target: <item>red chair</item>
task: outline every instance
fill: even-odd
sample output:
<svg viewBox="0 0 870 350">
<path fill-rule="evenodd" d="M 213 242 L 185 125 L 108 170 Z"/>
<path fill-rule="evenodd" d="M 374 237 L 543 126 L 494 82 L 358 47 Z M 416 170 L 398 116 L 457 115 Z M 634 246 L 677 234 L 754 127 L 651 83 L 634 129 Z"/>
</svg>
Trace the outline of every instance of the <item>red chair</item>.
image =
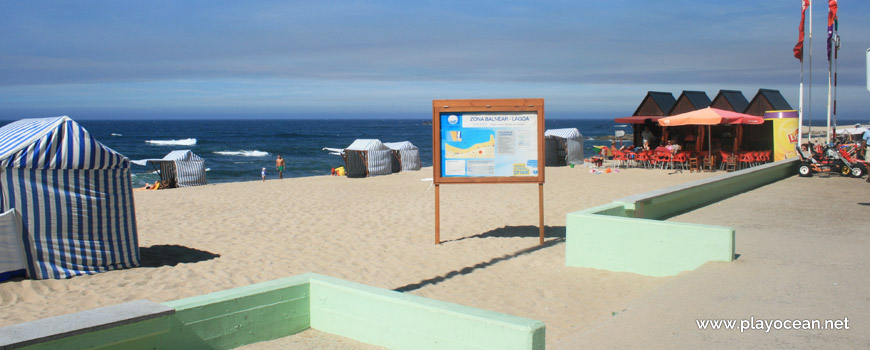
<svg viewBox="0 0 870 350">
<path fill-rule="evenodd" d="M 638 154 L 632 151 L 625 151 L 626 159 L 627 157 L 626 166 L 629 167 L 636 166 L 637 158 Z"/>
<path fill-rule="evenodd" d="M 754 153 L 755 161 L 756 165 L 760 165 L 766 163 L 765 158 L 764 151 L 757 151 Z"/>
<path fill-rule="evenodd" d="M 672 161 L 672 157 L 673 155 L 668 151 L 656 151 L 655 154 L 655 160 L 656 166 L 660 166 L 663 169 L 665 169 L 665 166 L 670 166 Z"/>
<path fill-rule="evenodd" d="M 689 158 L 688 156 L 688 152 L 680 152 L 673 156 L 673 157 L 672 161 L 675 166 L 679 165 L 681 170 L 683 170 L 688 167 L 688 162 Z"/>
<path fill-rule="evenodd" d="M 616 161 L 616 166 L 618 167 L 622 165 L 627 165 L 628 159 L 628 158 L 625 152 L 617 150 L 612 150 L 613 156 L 613 160 Z"/>
<path fill-rule="evenodd" d="M 644 167 L 645 168 L 649 167 L 652 163 L 652 160 L 650 155 L 650 151 L 642 151 L 644 152 L 637 153 L 635 160 L 639 163 L 639 165 Z"/>
<path fill-rule="evenodd" d="M 765 163 L 767 163 L 771 162 L 771 155 L 772 151 L 770 150 L 766 150 L 768 151 L 762 151 L 763 155 L 763 159 Z"/>
<path fill-rule="evenodd" d="M 744 152 L 743 152 L 738 156 L 738 160 L 741 169 L 744 169 L 748 167 L 752 166 L 752 164 L 755 160 L 754 152 L 748 151 Z"/>
</svg>

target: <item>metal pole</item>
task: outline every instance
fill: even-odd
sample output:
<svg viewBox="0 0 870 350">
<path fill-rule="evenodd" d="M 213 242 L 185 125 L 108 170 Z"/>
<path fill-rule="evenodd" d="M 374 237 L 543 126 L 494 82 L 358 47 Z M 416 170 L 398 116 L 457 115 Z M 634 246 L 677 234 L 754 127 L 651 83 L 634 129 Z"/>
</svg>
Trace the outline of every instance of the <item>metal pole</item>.
<svg viewBox="0 0 870 350">
<path fill-rule="evenodd" d="M 802 49 L 802 56 L 800 60 L 801 64 L 800 80 L 799 95 L 799 114 L 798 139 L 798 148 L 802 143 L 802 135 L 803 117 L 804 95 L 804 69 L 803 56 L 805 56 Z M 801 0 L 801 4 L 803 5 L 803 1 Z M 803 37 L 800 39 L 803 40 Z"/>
<path fill-rule="evenodd" d="M 828 59 L 828 84 L 827 105 L 826 110 L 827 114 L 826 125 L 826 144 L 831 143 L 831 124 L 832 102 L 832 59 Z M 827 45 L 830 46 L 830 44 Z"/>
<path fill-rule="evenodd" d="M 809 141 L 812 142 L 812 54 L 813 48 L 812 41 L 812 17 L 813 19 L 812 10 L 812 0 L 810 0 L 809 3 L 809 56 L 809 66 L 808 107 L 808 122 L 809 120 L 808 137 Z"/>
</svg>

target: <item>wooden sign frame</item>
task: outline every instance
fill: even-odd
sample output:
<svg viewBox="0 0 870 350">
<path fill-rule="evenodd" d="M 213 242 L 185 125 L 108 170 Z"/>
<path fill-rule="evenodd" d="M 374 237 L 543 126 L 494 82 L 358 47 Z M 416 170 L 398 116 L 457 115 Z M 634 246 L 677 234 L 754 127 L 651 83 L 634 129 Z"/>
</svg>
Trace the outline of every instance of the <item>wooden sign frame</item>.
<svg viewBox="0 0 870 350">
<path fill-rule="evenodd" d="M 537 183 L 539 188 L 539 209 L 540 229 L 539 238 L 540 244 L 544 244 L 544 227 L 543 190 L 545 166 L 544 144 L 544 98 L 526 98 L 524 99 L 475 99 L 453 100 L 433 100 L 433 183 L 435 187 L 435 236 L 436 244 L 440 244 L 440 184 L 502 183 Z M 488 114 L 497 115 L 501 113 L 509 114 L 518 112 L 534 112 L 536 116 L 536 166 L 537 174 L 520 176 L 442 176 L 442 165 L 444 161 L 442 157 L 442 114 L 447 113 L 461 115 L 468 113 L 478 113 L 484 116 Z M 498 116 L 499 120 L 505 120 L 502 116 Z M 523 167 L 522 163 L 517 165 Z"/>
<path fill-rule="evenodd" d="M 467 100 L 433 100 L 433 180 L 434 184 L 451 183 L 543 183 L 545 163 L 544 152 L 544 99 L 469 99 Z M 537 176 L 483 176 L 471 177 L 467 176 L 451 177 L 442 176 L 442 136 L 441 113 L 452 113 L 461 114 L 475 112 L 484 113 L 515 112 L 535 112 L 537 118 L 536 122 L 537 172 Z"/>
</svg>

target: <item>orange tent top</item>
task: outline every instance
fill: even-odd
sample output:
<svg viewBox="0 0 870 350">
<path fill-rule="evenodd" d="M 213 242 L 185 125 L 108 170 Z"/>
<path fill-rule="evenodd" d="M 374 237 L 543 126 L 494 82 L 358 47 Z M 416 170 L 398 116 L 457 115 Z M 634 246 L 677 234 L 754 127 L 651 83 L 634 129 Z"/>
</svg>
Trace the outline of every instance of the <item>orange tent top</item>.
<svg viewBox="0 0 870 350">
<path fill-rule="evenodd" d="M 698 125 L 736 124 L 743 124 L 758 125 L 764 122 L 763 118 L 746 114 L 723 110 L 710 107 L 705 108 L 659 119 L 658 123 L 663 126 Z"/>
</svg>

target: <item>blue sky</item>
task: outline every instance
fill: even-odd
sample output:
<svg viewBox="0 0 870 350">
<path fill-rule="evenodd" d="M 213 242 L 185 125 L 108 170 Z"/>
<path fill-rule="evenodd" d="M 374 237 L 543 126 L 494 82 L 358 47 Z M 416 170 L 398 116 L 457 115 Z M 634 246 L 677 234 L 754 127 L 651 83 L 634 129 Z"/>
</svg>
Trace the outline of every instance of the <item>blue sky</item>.
<svg viewBox="0 0 870 350">
<path fill-rule="evenodd" d="M 778 89 L 796 109 L 801 65 L 790 53 L 799 36 L 800 0 L 757 1 L 637 0 L 583 1 L 112 1 L 33 1 L 0 1 L 0 119 L 68 115 L 77 119 L 140 118 L 266 118 L 368 116 L 430 118 L 432 99 L 473 98 L 545 98 L 547 118 L 611 118 L 631 115 L 647 91 L 703 90 L 713 99 L 719 89 L 741 90 L 750 100 L 760 87 Z M 870 119 L 870 93 L 866 88 L 865 50 L 870 47 L 870 1 L 841 1 L 839 14 L 842 42 L 839 64 L 838 114 L 841 119 Z M 816 0 L 813 6 L 813 119 L 825 118 L 827 63 L 825 56 L 826 1 Z"/>
</svg>

